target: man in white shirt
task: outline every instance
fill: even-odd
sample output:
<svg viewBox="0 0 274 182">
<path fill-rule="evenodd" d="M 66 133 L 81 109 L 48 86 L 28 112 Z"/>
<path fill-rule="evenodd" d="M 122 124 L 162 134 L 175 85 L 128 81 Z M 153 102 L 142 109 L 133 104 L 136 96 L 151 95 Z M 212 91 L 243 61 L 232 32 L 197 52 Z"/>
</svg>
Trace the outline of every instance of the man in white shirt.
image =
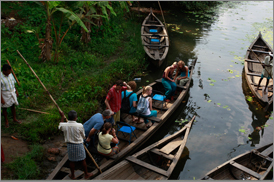
<svg viewBox="0 0 274 182">
<path fill-rule="evenodd" d="M 82 124 L 76 122 L 77 118 L 77 112 L 73 110 L 68 113 L 68 121 L 66 124 L 64 121 L 64 112 L 60 113 L 61 117 L 61 121 L 58 127 L 58 128 L 64 132 L 64 137 L 67 144 L 68 156 L 70 162 L 70 166 L 71 174 L 68 176 L 72 179 L 75 179 L 74 171 L 75 167 L 75 162 L 76 162 L 80 161 L 82 165 L 84 168 L 85 179 L 89 179 L 89 178 L 94 175 L 92 173 L 88 173 L 87 169 L 86 160 L 86 155 L 83 143 L 83 141 L 85 138 L 85 132 Z"/>
<path fill-rule="evenodd" d="M 21 122 L 16 119 L 16 112 L 15 105 L 17 105 L 19 104 L 17 100 L 18 94 L 19 96 L 17 89 L 15 88 L 15 84 L 16 82 L 12 74 L 11 73 L 11 68 L 8 64 L 4 64 L 2 68 L 1 77 L 1 108 L 3 109 L 3 113 L 5 120 L 5 127 L 8 128 L 9 128 L 9 124 L 7 114 L 7 108 L 11 107 L 11 109 L 13 117 L 13 121 L 18 123 L 21 124 Z"/>
</svg>

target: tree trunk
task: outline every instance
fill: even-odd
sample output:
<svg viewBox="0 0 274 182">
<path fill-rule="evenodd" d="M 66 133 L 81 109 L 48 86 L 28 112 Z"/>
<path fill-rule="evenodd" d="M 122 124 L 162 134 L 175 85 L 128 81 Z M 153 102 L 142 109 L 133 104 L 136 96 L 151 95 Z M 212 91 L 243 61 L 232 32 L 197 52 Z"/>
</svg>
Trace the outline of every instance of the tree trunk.
<svg viewBox="0 0 274 182">
<path fill-rule="evenodd" d="M 51 33 L 51 21 L 49 16 L 47 19 L 46 31 L 46 35 L 44 41 L 44 43 L 39 46 L 41 49 L 41 55 L 38 57 L 44 61 L 50 61 L 51 59 L 52 42 Z"/>
<path fill-rule="evenodd" d="M 81 30 L 81 35 L 82 33 L 81 41 L 86 44 L 90 42 L 91 38 L 90 37 L 91 27 L 91 23 L 89 22 L 84 22 L 84 23 L 87 28 L 89 32 L 86 32 L 82 27 Z M 86 8 L 85 6 L 85 15 L 87 14 L 88 10 L 87 6 Z M 89 17 L 85 17 L 90 21 L 91 21 L 91 18 Z"/>
<path fill-rule="evenodd" d="M 91 23 L 89 22 L 84 22 L 84 23 L 87 28 L 89 32 L 86 32 L 82 27 L 81 30 L 81 35 L 82 33 L 81 41 L 84 43 L 89 43 L 91 39 L 90 35 L 91 29 Z M 90 17 L 87 17 L 88 20 L 91 20 Z"/>
</svg>

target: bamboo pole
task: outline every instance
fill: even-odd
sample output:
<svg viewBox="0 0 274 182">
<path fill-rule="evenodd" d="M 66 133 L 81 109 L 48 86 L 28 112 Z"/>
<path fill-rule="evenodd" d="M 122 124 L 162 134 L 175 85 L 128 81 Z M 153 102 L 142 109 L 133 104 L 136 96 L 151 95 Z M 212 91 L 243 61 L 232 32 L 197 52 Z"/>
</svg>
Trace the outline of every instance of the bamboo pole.
<svg viewBox="0 0 274 182">
<path fill-rule="evenodd" d="M 44 88 L 49 95 L 52 100 L 58 109 L 60 113 L 61 112 L 62 112 L 58 105 L 53 98 L 49 92 L 43 84 L 39 78 L 28 63 L 25 59 L 20 53 L 17 49 L 17 52 L 20 56 L 25 62 L 29 67 L 40 83 Z M 88 154 L 91 158 L 94 163 L 100 172 L 101 174 L 102 172 L 98 165 L 88 150 L 85 146 L 84 144 L 84 147 Z M 64 116 L 65 120 L 68 121 L 65 115 Z"/>
<path fill-rule="evenodd" d="M 49 92 L 39 78 L 31 67 L 25 59 L 20 53 L 17 49 L 17 52 L 20 56 L 25 62 L 36 77 L 40 83 L 49 95 L 49 96 L 56 106 L 58 108 L 59 112 L 62 112 L 58 105 L 53 98 Z M 64 117 L 67 122 L 67 119 L 65 115 Z"/>
<path fill-rule="evenodd" d="M 49 113 L 40 111 L 29 109 L 24 108 L 20 108 L 18 109 L 25 110 L 35 112 L 43 114 L 51 114 Z"/>
<path fill-rule="evenodd" d="M 252 49 L 250 49 L 252 52 L 254 54 L 261 64 L 262 66 L 263 64 L 256 54 L 255 51 L 254 53 Z M 265 69 L 267 71 L 268 75 L 270 75 L 272 79 L 273 79 L 272 75 Z"/>
<path fill-rule="evenodd" d="M 18 84 L 20 87 L 20 83 L 17 78 L 12 68 L 11 69 L 12 73 Z M 10 67 L 11 67 L 11 65 L 9 61 L 10 60 L 6 60 Z"/>
<path fill-rule="evenodd" d="M 90 153 L 86 147 L 84 143 L 84 147 L 89 156 L 92 160 L 96 166 L 97 168 L 100 172 L 101 174 L 102 172 L 100 168 Z"/>
<path fill-rule="evenodd" d="M 164 23 L 166 30 L 168 36 L 168 31 L 165 21 L 164 17 L 161 6 L 159 0 L 158 2 L 161 12 L 164 22 Z M 170 39 L 169 41 L 169 46 L 170 44 Z"/>
</svg>

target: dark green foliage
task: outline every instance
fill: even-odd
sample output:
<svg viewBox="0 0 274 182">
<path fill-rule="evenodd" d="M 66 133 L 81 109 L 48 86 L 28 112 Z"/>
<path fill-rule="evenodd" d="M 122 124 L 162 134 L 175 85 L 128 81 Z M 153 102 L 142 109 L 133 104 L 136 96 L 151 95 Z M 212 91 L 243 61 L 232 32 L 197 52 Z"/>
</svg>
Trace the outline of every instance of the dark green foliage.
<svg viewBox="0 0 274 182">
<path fill-rule="evenodd" d="M 81 35 L 79 26 L 73 26 L 67 34 L 60 47 L 60 55 L 58 64 L 51 62 L 43 62 L 39 59 L 40 51 L 38 40 L 35 33 L 39 34 L 39 38 L 44 38 L 46 21 L 44 12 L 39 5 L 33 2 L 22 2 L 21 11 L 18 11 L 24 22 L 11 29 L 2 24 L 1 38 L 1 45 L 2 62 L 3 64 L 8 58 L 22 87 L 17 86 L 19 94 L 19 105 L 17 108 L 17 118 L 23 121 L 23 124 L 14 126 L 18 132 L 20 136 L 32 143 L 36 143 L 43 142 L 52 136 L 61 133 L 58 129 L 60 118 L 58 111 L 46 92 L 40 84 L 37 79 L 16 51 L 18 49 L 31 66 L 64 113 L 66 114 L 72 109 L 77 111 L 78 115 L 78 122 L 83 123 L 100 109 L 103 102 L 110 87 L 114 84 L 117 79 L 121 79 L 125 81 L 131 80 L 135 74 L 139 74 L 146 68 L 147 64 L 144 59 L 145 53 L 141 44 L 140 33 L 141 25 L 133 18 L 126 20 L 124 16 L 124 12 L 118 2 L 112 2 L 113 8 L 116 13 L 115 17 L 112 13 L 109 20 L 103 18 L 103 25 L 99 27 L 92 26 L 91 41 L 88 45 L 83 44 L 80 40 Z M 39 114 L 18 109 L 21 107 L 52 113 L 49 115 Z M 9 2 L 3 2 L 8 6 L 18 4 Z M 12 132 L 11 127 L 5 131 Z M 62 31 L 66 31 L 65 27 Z M 56 36 L 52 36 L 54 40 Z"/>
</svg>

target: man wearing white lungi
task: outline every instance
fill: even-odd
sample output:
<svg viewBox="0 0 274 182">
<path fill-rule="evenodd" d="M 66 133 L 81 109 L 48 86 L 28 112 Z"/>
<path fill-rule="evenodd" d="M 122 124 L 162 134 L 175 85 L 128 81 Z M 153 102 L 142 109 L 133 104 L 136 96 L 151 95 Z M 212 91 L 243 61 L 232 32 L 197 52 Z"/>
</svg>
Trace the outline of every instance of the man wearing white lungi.
<svg viewBox="0 0 274 182">
<path fill-rule="evenodd" d="M 18 92 L 15 86 L 16 81 L 11 73 L 11 68 L 8 64 L 4 64 L 2 68 L 1 77 L 1 108 L 3 109 L 3 113 L 5 120 L 5 127 L 8 128 L 9 128 L 9 124 L 7 114 L 7 108 L 11 107 L 11 109 L 13 117 L 13 121 L 18 123 L 21 124 L 21 122 L 16 119 L 16 112 L 15 105 L 17 105 L 19 104 L 17 100 L 18 94 Z"/>
<path fill-rule="evenodd" d="M 93 174 L 92 173 L 88 173 L 87 169 L 86 160 L 86 155 L 83 143 L 83 141 L 85 138 L 85 131 L 82 124 L 76 122 L 77 118 L 77 112 L 73 110 L 68 113 L 68 122 L 64 122 L 64 113 L 62 112 L 63 113 L 60 112 L 61 117 L 61 121 L 58 127 L 58 128 L 64 132 L 64 137 L 67 144 L 68 156 L 70 162 L 70 166 L 71 174 L 68 176 L 72 179 L 75 179 L 74 171 L 75 167 L 75 162 L 76 162 L 80 161 L 82 165 L 84 168 L 85 179 L 86 179 L 90 178 Z"/>
<path fill-rule="evenodd" d="M 263 67 L 262 74 L 261 72 L 261 77 L 260 79 L 257 87 L 256 90 L 258 90 L 262 80 L 264 77 L 267 78 L 267 79 L 265 87 L 264 92 L 266 95 L 266 91 L 268 87 L 269 81 L 272 77 L 273 73 L 272 68 L 273 70 L 273 55 L 270 51 L 269 53 L 270 54 L 266 56 L 264 61 L 262 65 Z"/>
</svg>

